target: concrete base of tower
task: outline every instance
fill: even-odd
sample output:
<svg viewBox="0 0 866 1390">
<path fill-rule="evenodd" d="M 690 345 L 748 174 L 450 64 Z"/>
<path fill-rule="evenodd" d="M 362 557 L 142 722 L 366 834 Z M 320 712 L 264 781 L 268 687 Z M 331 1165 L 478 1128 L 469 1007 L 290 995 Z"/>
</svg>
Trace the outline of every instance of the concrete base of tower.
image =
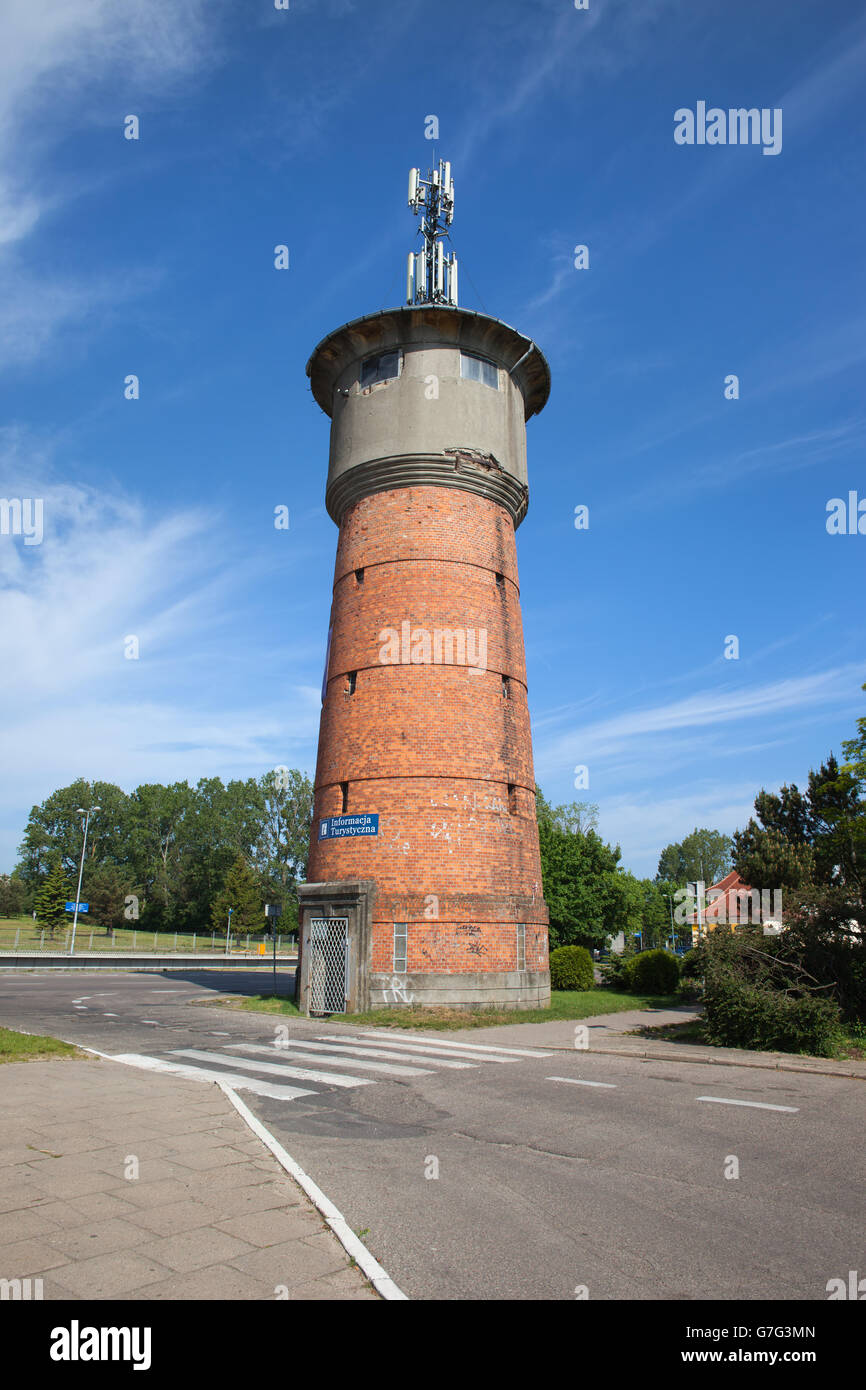
<svg viewBox="0 0 866 1390">
<path fill-rule="evenodd" d="M 439 1006 L 460 1009 L 491 1007 L 519 1010 L 546 1008 L 550 1003 L 550 972 L 546 970 L 487 971 L 459 973 L 411 972 L 392 975 L 374 972 L 370 976 L 370 1007 L 411 1007 L 434 1008 Z"/>
</svg>

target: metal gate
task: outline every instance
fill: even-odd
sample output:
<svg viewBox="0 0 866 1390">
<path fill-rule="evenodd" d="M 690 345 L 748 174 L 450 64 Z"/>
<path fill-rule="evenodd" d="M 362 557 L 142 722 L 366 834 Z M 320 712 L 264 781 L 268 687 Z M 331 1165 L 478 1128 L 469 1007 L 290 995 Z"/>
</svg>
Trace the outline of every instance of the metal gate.
<svg viewBox="0 0 866 1390">
<path fill-rule="evenodd" d="M 314 917 L 310 923 L 309 1008 L 312 1014 L 341 1013 L 345 1011 L 350 992 L 348 917 L 323 919 Z"/>
</svg>

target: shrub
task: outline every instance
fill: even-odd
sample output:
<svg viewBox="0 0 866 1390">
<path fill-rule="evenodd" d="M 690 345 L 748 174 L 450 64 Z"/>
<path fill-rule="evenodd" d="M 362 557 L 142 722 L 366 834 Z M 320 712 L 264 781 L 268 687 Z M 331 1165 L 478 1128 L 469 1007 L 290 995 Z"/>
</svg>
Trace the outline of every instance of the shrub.
<svg viewBox="0 0 866 1390">
<path fill-rule="evenodd" d="M 551 989 L 556 990 L 578 990 L 585 991 L 591 989 L 594 983 L 594 972 L 592 958 L 587 948 L 571 945 L 556 948 L 550 955 Z"/>
<path fill-rule="evenodd" d="M 670 994 L 675 991 L 679 982 L 680 968 L 678 959 L 670 952 L 660 949 L 654 949 L 637 954 L 626 968 L 626 987 L 633 992 L 645 994 Z"/>
<path fill-rule="evenodd" d="M 840 1032 L 840 1010 L 834 1001 L 808 994 L 797 997 L 761 985 L 751 984 L 722 973 L 708 979 L 705 994 L 705 1032 L 709 1042 L 724 1046 L 806 1053 L 819 1056 L 833 1056 Z"/>
<path fill-rule="evenodd" d="M 620 953 L 611 953 L 609 960 L 601 965 L 601 972 L 604 983 L 618 989 L 628 989 L 627 978 L 630 964 L 634 957 L 633 952 L 627 949 Z"/>
</svg>

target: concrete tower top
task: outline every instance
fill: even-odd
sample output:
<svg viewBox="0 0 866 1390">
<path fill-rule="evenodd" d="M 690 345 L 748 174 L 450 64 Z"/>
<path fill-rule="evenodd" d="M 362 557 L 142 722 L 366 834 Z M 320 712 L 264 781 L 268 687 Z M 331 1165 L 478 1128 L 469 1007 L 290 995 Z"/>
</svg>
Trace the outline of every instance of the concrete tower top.
<svg viewBox="0 0 866 1390">
<path fill-rule="evenodd" d="M 461 488 L 488 496 L 505 506 L 518 526 L 528 506 L 525 421 L 544 407 L 550 391 L 549 364 L 534 342 L 496 318 L 451 305 L 425 304 L 385 310 L 349 322 L 322 339 L 306 366 L 314 398 L 332 421 L 326 507 L 338 525 L 346 507 L 365 495 L 396 486 L 431 484 Z"/>
</svg>

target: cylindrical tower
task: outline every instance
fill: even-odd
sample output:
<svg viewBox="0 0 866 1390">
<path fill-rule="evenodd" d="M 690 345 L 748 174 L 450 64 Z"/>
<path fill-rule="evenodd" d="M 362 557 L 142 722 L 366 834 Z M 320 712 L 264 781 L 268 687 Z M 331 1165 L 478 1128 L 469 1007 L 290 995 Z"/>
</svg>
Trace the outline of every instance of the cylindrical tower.
<svg viewBox="0 0 866 1390">
<path fill-rule="evenodd" d="M 390 1004 L 535 1007 L 549 1003 L 547 910 L 543 899 L 515 535 L 528 505 L 525 420 L 543 407 L 549 392 L 548 364 L 534 343 L 496 319 L 441 302 L 384 311 L 347 323 L 320 342 L 306 367 L 315 399 L 332 421 L 326 506 L 339 531 L 319 742 L 308 881 L 301 889 L 300 1002 L 307 1012 L 328 1012 Z"/>
</svg>

